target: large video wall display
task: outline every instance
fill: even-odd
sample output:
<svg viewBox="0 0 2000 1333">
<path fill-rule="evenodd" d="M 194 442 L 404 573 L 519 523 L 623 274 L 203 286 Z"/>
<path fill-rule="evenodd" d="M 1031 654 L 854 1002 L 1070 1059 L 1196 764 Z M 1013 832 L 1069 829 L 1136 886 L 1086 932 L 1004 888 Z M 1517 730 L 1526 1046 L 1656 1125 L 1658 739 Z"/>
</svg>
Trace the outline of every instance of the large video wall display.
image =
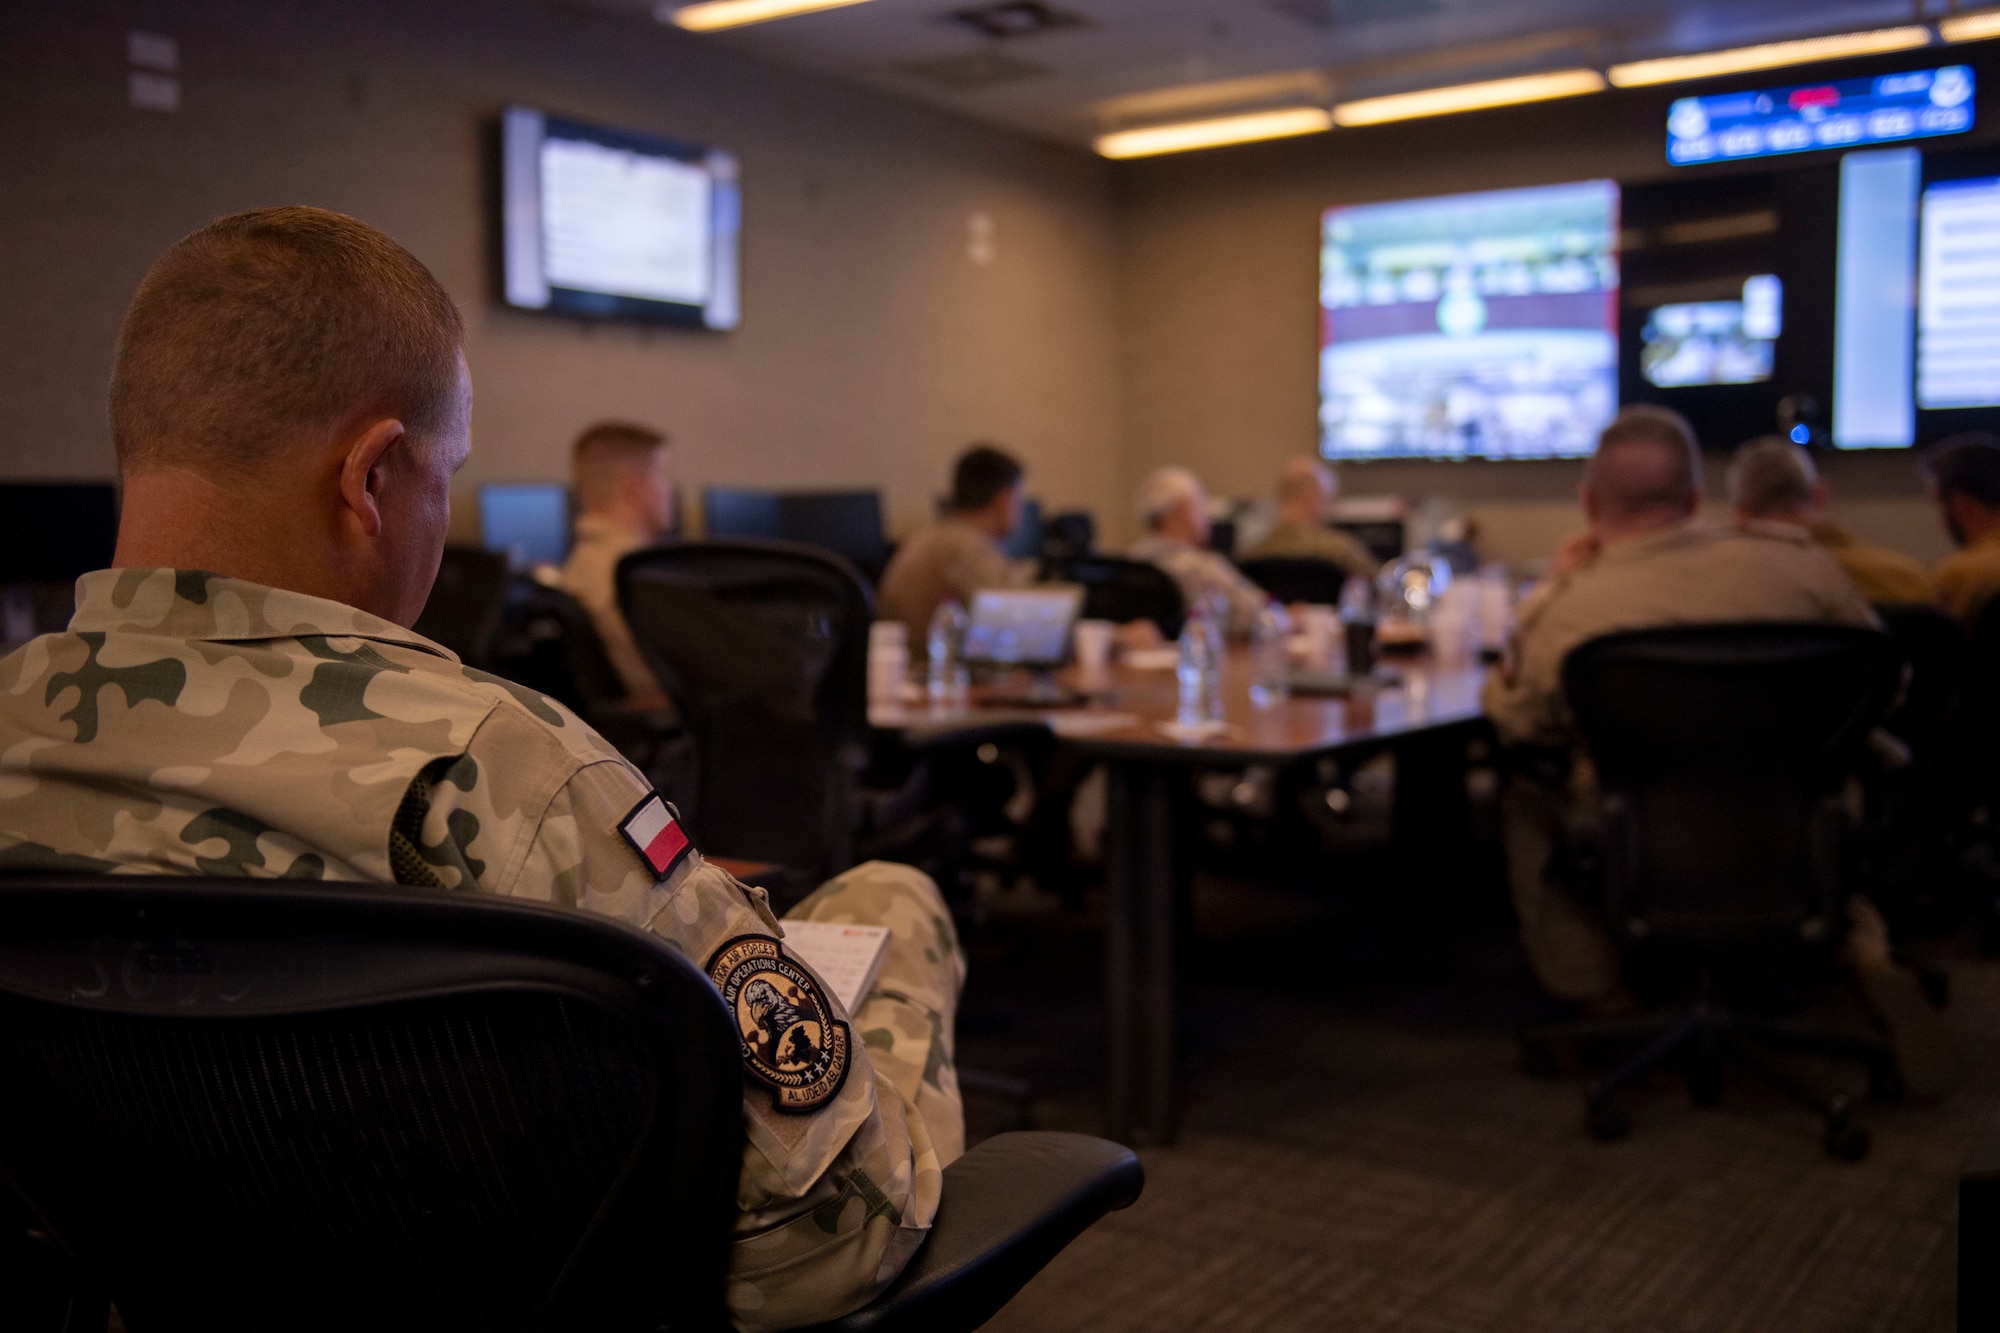
<svg viewBox="0 0 2000 1333">
<path fill-rule="evenodd" d="M 1618 404 L 1619 187 L 1610 180 L 1593 181 L 1328 209 L 1322 227 L 1320 378 L 1322 451 L 1328 458 L 1561 458 L 1587 455 Z"/>
</svg>

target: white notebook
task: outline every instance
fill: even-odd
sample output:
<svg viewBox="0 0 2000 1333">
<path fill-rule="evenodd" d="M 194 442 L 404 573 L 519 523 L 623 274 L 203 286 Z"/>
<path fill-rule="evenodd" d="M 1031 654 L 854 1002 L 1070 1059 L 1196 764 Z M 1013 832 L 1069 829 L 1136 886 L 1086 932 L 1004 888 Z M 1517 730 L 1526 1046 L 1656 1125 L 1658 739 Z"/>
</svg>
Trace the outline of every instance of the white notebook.
<svg viewBox="0 0 2000 1333">
<path fill-rule="evenodd" d="M 888 927 L 825 922 L 785 920 L 783 924 L 785 946 L 807 964 L 836 995 L 847 1014 L 852 1015 L 873 985 L 884 964 L 891 934 Z"/>
</svg>

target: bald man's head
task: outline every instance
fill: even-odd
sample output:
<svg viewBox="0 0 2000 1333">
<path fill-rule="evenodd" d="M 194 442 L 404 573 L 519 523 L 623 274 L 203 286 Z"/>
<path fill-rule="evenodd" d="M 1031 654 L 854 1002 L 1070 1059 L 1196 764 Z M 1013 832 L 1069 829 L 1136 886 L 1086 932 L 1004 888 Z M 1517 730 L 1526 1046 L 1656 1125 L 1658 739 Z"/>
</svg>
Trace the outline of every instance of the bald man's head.
<svg viewBox="0 0 2000 1333">
<path fill-rule="evenodd" d="M 1277 492 L 1279 516 L 1282 521 L 1315 524 L 1323 521 L 1327 507 L 1337 492 L 1337 482 L 1333 470 L 1320 460 L 1307 456 L 1296 456 L 1286 461 L 1279 473 Z"/>
<path fill-rule="evenodd" d="M 1824 488 L 1810 457 L 1796 443 L 1779 436 L 1765 436 L 1744 444 L 1733 458 L 1727 476 L 1727 490 L 1740 519 L 1806 523 L 1813 521 L 1825 500 Z"/>
<path fill-rule="evenodd" d="M 1701 459 L 1693 431 L 1681 414 L 1665 408 L 1645 405 L 1625 408 L 1602 432 L 1598 448 L 1586 464 L 1582 486 L 1585 506 L 1594 526 L 1611 529 L 1657 525 L 1692 515 L 1698 507 L 1703 481 Z"/>
</svg>

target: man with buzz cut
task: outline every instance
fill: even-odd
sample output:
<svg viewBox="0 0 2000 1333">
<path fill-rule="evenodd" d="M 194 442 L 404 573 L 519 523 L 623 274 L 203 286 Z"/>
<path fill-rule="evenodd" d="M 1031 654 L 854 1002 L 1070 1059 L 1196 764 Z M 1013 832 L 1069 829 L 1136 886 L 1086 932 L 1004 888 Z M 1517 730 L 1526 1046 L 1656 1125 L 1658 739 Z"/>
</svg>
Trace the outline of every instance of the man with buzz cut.
<svg viewBox="0 0 2000 1333">
<path fill-rule="evenodd" d="M 950 1048 L 964 961 L 936 886 L 910 868 L 871 862 L 821 887 L 793 915 L 891 926 L 891 950 L 877 987 L 852 1015 L 787 958 L 766 897 L 702 858 L 647 781 L 577 718 L 539 695 L 460 665 L 448 651 L 410 631 L 441 561 L 451 478 L 469 454 L 471 394 L 459 313 L 429 270 L 391 239 L 352 218 L 307 207 L 226 216 L 173 245 L 144 278 L 124 320 L 111 387 L 111 417 L 125 497 L 114 567 L 82 577 L 69 631 L 37 638 L 0 662 L 0 868 L 365 881 L 512 895 L 606 914 L 657 933 L 734 993 L 783 975 L 791 998 L 829 1013 L 809 1084 L 773 1063 L 799 1056 L 744 1040 L 746 1132 L 726 1298 L 741 1329 L 783 1329 L 834 1318 L 867 1302 L 898 1274 L 934 1220 L 945 1166 L 962 1150 L 963 1124 Z"/>
<path fill-rule="evenodd" d="M 572 548 L 563 570 L 564 586 L 586 608 L 631 702 L 663 705 L 665 694 L 644 659 L 616 599 L 615 571 L 622 556 L 659 541 L 671 529 L 674 500 L 666 437 L 648 427 L 622 422 L 603 422 L 586 429 L 573 444 L 573 486 L 578 508 Z"/>
</svg>

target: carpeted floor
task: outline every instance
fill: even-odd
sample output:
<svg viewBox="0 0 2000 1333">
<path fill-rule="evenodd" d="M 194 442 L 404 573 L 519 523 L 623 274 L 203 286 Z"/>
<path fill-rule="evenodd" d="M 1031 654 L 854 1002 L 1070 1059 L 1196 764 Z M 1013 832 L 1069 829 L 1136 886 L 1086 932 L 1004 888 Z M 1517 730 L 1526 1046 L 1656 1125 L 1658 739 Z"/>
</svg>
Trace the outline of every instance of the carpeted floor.
<svg viewBox="0 0 2000 1333">
<path fill-rule="evenodd" d="M 1143 1153 L 1149 1180 L 1142 1200 L 1084 1235 L 988 1326 L 1003 1333 L 1066 1330 L 1493 1330 L 1661 1333 L 1947 1330 L 1953 1326 L 1956 1174 L 2000 1084 L 2000 966 L 1952 949 L 1952 1022 L 1971 1058 L 1962 1090 L 1937 1106 L 1863 1106 L 1874 1150 L 1858 1165 L 1825 1157 L 1814 1118 L 1733 1075 L 1718 1107 L 1694 1107 L 1679 1079 L 1663 1078 L 1632 1095 L 1633 1138 L 1604 1146 L 1581 1133 L 1581 1077 L 1535 1080 L 1521 1073 L 1511 1031 L 1539 1007 L 1503 923 L 1480 927 L 1422 982 L 1387 930 L 1322 897 L 1202 880 L 1187 991 L 1187 1115 L 1181 1142 Z M 1086 920 L 1054 914 L 1004 919 L 980 933 L 961 1031 L 963 1063 L 1033 1078 L 1039 1128 L 1096 1128 L 1098 937 Z M 968 1108 L 973 1135 L 1003 1127 L 1004 1107 L 975 1097 Z M 1274 975 L 1264 959 L 1304 954 L 1317 964 Z M 1817 1076 L 1861 1085 L 1860 1073 L 1827 1066 Z"/>
</svg>

